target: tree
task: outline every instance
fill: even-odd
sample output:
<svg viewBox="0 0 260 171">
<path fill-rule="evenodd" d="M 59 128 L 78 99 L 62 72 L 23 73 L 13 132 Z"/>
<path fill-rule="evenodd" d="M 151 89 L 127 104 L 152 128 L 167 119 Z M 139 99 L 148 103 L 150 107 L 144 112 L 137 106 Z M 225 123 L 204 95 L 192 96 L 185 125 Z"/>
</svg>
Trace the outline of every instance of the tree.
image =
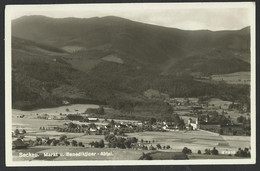
<svg viewBox="0 0 260 171">
<path fill-rule="evenodd" d="M 59 140 L 54 139 L 52 142 L 55 147 L 59 142 Z"/>
<path fill-rule="evenodd" d="M 70 142 L 66 140 L 64 142 L 66 146 L 70 145 Z"/>
<path fill-rule="evenodd" d="M 78 146 L 81 146 L 82 148 L 83 144 L 82 142 L 78 142 Z"/>
<path fill-rule="evenodd" d="M 92 147 L 94 146 L 94 142 L 93 141 L 88 144 Z"/>
<path fill-rule="evenodd" d="M 223 129 L 221 127 L 219 130 L 219 134 L 222 135 L 223 135 Z"/>
<path fill-rule="evenodd" d="M 75 124 L 71 122 L 68 124 L 68 128 L 73 128 L 71 129 L 77 128 L 77 124 Z"/>
<path fill-rule="evenodd" d="M 201 154 L 201 150 L 198 150 L 198 154 Z"/>
<path fill-rule="evenodd" d="M 26 130 L 24 128 L 22 131 L 22 134 L 25 134 L 26 132 Z"/>
<path fill-rule="evenodd" d="M 247 119 L 242 116 L 241 116 L 237 118 L 237 122 L 239 123 L 243 123 L 245 119 L 246 120 Z"/>
<path fill-rule="evenodd" d="M 218 155 L 219 154 L 217 149 L 215 147 L 210 151 L 212 155 Z"/>
<path fill-rule="evenodd" d="M 110 123 L 112 127 L 113 126 L 115 125 L 115 121 L 112 119 Z"/>
<path fill-rule="evenodd" d="M 71 144 L 73 145 L 71 146 L 77 146 L 77 141 L 76 140 L 72 140 Z"/>
<path fill-rule="evenodd" d="M 237 135 L 237 132 L 238 131 L 234 130 L 232 131 L 233 135 Z"/>
<path fill-rule="evenodd" d="M 193 152 L 191 150 L 186 147 L 184 147 L 182 151 L 184 154 L 191 154 Z"/>
<path fill-rule="evenodd" d="M 69 112 L 70 111 L 69 108 L 66 108 L 66 112 Z"/>
<path fill-rule="evenodd" d="M 102 105 L 101 108 L 100 106 L 97 110 L 97 113 L 100 115 L 104 115 L 105 113 L 105 111 Z"/>
<path fill-rule="evenodd" d="M 203 154 L 211 154 L 210 149 L 205 149 L 205 153 Z"/>
<path fill-rule="evenodd" d="M 171 148 L 169 144 L 168 146 L 167 144 L 166 149 L 170 149 Z"/>
<path fill-rule="evenodd" d="M 131 143 L 137 143 L 138 141 L 139 140 L 135 137 L 131 137 Z"/>
<path fill-rule="evenodd" d="M 104 145 L 104 140 L 102 138 L 99 142 L 99 146 L 100 148 L 104 148 L 105 144 Z"/>
<path fill-rule="evenodd" d="M 155 146 L 159 149 L 161 149 L 162 148 L 160 144 L 158 144 Z"/>
<path fill-rule="evenodd" d="M 15 136 L 16 135 L 20 134 L 19 130 L 17 128 L 14 132 Z"/>
<path fill-rule="evenodd" d="M 63 141 L 67 139 L 67 136 L 65 135 L 61 135 L 59 139 L 61 141 Z"/>
<path fill-rule="evenodd" d="M 151 119 L 150 117 L 150 121 L 149 121 L 152 126 L 155 122 L 156 124 L 156 119 L 152 117 Z"/>
</svg>

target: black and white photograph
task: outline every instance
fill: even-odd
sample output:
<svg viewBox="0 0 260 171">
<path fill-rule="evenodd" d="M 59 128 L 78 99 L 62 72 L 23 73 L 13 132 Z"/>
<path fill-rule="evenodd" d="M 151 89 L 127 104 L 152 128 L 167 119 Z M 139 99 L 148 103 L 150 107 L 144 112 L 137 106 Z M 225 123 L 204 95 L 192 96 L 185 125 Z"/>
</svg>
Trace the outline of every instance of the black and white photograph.
<svg viewBox="0 0 260 171">
<path fill-rule="evenodd" d="M 256 160 L 256 140 L 255 33 L 255 4 L 251 2 L 217 2 L 213 3 L 165 3 L 65 4 L 7 5 L 5 9 L 5 88 L 6 166 L 69 166 L 100 165 L 172 165 L 187 164 L 191 165 L 204 164 L 254 164 Z"/>
</svg>

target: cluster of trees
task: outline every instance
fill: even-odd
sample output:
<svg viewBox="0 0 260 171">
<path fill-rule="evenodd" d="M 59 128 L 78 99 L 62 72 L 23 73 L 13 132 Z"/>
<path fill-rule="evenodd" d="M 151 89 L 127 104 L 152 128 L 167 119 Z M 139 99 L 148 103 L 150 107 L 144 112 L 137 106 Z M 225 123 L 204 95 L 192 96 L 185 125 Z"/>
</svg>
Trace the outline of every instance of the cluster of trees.
<svg viewBox="0 0 260 171">
<path fill-rule="evenodd" d="M 89 108 L 83 113 L 89 114 L 100 115 L 104 115 L 105 114 L 105 110 L 104 110 L 103 106 L 98 107 L 100 108 Z"/>
<path fill-rule="evenodd" d="M 162 145 L 158 144 L 156 145 L 157 149 L 170 149 L 171 148 L 170 145 L 164 146 L 160 146 Z"/>
<path fill-rule="evenodd" d="M 237 119 L 238 124 L 239 123 L 242 123 L 244 125 L 250 124 L 251 122 L 250 118 L 247 119 L 247 118 L 243 116 L 239 116 Z"/>
<path fill-rule="evenodd" d="M 217 147 L 213 147 L 213 149 L 205 149 L 205 150 L 204 154 L 213 155 L 218 155 L 219 153 L 217 149 L 215 148 Z"/>
<path fill-rule="evenodd" d="M 84 125 L 81 125 L 74 123 L 71 122 L 67 124 L 65 122 L 66 127 L 62 127 L 56 128 L 56 131 L 61 132 L 68 132 L 81 133 L 88 132 L 90 128 L 95 128 L 96 130 L 96 125 L 93 123 L 86 125 L 82 124 Z M 100 134 L 102 134 L 102 131 L 101 133 L 97 132 Z M 103 130 L 98 130 L 101 131 Z"/>
<path fill-rule="evenodd" d="M 77 142 L 76 140 L 72 140 L 71 143 L 72 147 L 73 146 L 85 147 L 85 145 L 81 142 Z"/>
<path fill-rule="evenodd" d="M 235 104 L 233 101 L 233 103 L 229 105 L 229 110 L 234 110 L 234 109 L 239 111 L 240 113 L 249 112 L 250 112 L 250 100 L 249 102 L 245 102 L 243 98 L 243 102 L 241 103 L 242 102 Z"/>
<path fill-rule="evenodd" d="M 105 140 L 108 141 L 108 147 L 111 148 L 117 148 L 115 147 L 124 149 L 127 148 L 131 148 L 133 144 L 137 143 L 138 141 L 139 140 L 135 137 L 130 137 L 126 138 L 118 136 L 118 137 L 112 134 L 105 136 Z"/>
<path fill-rule="evenodd" d="M 239 148 L 235 155 L 235 156 L 242 157 L 250 157 L 251 155 L 251 154 L 248 148 L 245 148 L 244 150 L 240 148 Z"/>
<path fill-rule="evenodd" d="M 219 112 L 214 112 L 214 113 L 210 115 L 209 119 L 209 123 L 219 124 L 222 125 L 226 125 L 232 122 L 231 121 L 231 120 L 224 115 L 217 113 Z"/>
<path fill-rule="evenodd" d="M 71 142 L 67 141 L 67 137 L 65 136 L 64 135 L 64 139 L 57 139 L 53 138 L 51 139 L 48 137 L 46 137 L 43 139 L 39 137 L 37 137 L 35 141 L 33 141 L 29 142 L 31 146 L 46 145 L 54 146 L 59 145 L 63 145 L 67 146 L 71 144 L 69 143 Z"/>
<path fill-rule="evenodd" d="M 95 141 L 90 142 L 89 144 L 91 147 L 100 148 L 104 148 L 105 146 L 104 141 L 102 138 L 99 142 Z"/>
<path fill-rule="evenodd" d="M 73 141 L 69 142 L 66 135 L 62 135 L 58 138 L 60 139 L 52 138 L 52 139 L 48 137 L 40 138 L 42 137 L 37 137 L 35 141 L 30 140 L 29 143 L 30 146 L 38 146 L 40 145 L 55 146 L 59 145 L 66 146 L 70 145 L 75 146 L 79 146 L 84 147 L 83 143 L 82 142 L 78 142 L 75 140 L 71 140 Z"/>
<path fill-rule="evenodd" d="M 85 118 L 83 116 L 76 114 L 68 114 L 66 117 L 67 119 L 72 120 L 80 121 L 84 121 Z"/>
<path fill-rule="evenodd" d="M 14 133 L 15 135 L 24 134 L 26 133 L 26 130 L 24 128 L 20 133 L 19 129 L 15 129 Z"/>
</svg>

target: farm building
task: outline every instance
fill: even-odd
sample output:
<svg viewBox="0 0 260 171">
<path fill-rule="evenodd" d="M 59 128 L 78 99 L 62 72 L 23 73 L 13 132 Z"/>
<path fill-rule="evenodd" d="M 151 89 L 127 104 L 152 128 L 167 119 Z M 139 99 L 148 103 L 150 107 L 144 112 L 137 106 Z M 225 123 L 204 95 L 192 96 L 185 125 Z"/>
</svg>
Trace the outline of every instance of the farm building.
<svg viewBox="0 0 260 171">
<path fill-rule="evenodd" d="M 88 118 L 89 122 L 98 122 L 100 120 L 97 118 Z"/>
</svg>

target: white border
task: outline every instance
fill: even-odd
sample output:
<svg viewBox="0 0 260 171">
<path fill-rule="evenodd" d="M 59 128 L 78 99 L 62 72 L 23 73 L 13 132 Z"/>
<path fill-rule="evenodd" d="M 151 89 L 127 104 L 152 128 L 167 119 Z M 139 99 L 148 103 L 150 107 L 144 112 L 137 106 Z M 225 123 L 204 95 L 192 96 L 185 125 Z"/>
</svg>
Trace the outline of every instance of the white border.
<svg viewBox="0 0 260 171">
<path fill-rule="evenodd" d="M 255 2 L 228 2 L 214 3 L 210 3 L 175 3 L 174 5 L 178 8 L 206 8 L 210 7 L 219 8 L 227 8 L 225 7 L 237 8 L 241 7 L 245 8 L 249 8 L 252 12 L 251 16 L 251 159 L 227 159 L 220 159 L 186 160 L 154 160 L 150 161 L 146 160 L 145 161 L 135 160 L 116 160 L 110 161 L 106 160 L 102 161 L 94 161 L 90 160 L 78 161 L 12 161 L 12 139 L 11 135 L 12 127 L 12 110 L 11 89 L 12 85 L 11 72 L 11 23 L 12 13 L 14 12 L 13 7 L 22 7 L 26 9 L 35 7 L 40 5 L 7 5 L 5 11 L 5 115 L 6 135 L 5 139 L 6 147 L 6 166 L 93 166 L 126 165 L 198 165 L 198 164 L 202 165 L 215 164 L 213 165 L 228 164 L 228 165 L 235 164 L 256 164 L 256 82 L 255 45 Z M 56 8 L 61 7 L 67 6 L 70 8 L 89 6 L 103 5 L 105 4 L 72 4 L 66 5 L 64 4 L 60 5 L 56 4 L 54 5 L 41 5 L 40 4 L 41 8 L 48 9 L 48 7 L 55 6 Z M 156 8 L 160 7 L 169 8 L 168 4 L 174 4 L 172 3 L 139 3 L 140 6 L 145 4 L 146 8 L 148 4 L 152 8 Z M 123 3 L 125 4 L 113 4 L 119 6 L 126 5 L 130 8 L 134 7 L 135 3 Z M 113 5 L 111 4 L 106 4 L 106 6 Z"/>
</svg>

